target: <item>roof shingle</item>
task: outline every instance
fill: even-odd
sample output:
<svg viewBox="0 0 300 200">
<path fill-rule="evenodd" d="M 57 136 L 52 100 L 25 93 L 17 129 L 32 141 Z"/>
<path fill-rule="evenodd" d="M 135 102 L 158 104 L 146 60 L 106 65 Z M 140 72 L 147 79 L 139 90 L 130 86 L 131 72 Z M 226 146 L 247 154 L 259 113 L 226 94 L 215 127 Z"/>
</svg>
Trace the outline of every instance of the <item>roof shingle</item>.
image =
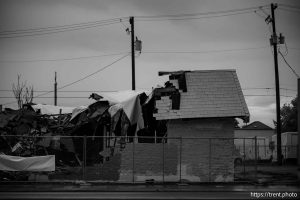
<svg viewBox="0 0 300 200">
<path fill-rule="evenodd" d="M 235 70 L 201 70 L 197 71 L 184 72 L 186 81 L 187 91 L 185 92 L 179 89 L 178 80 L 174 79 L 170 81 L 180 93 L 180 110 L 172 110 L 172 100 L 170 96 L 163 96 L 160 100 L 156 100 L 157 113 L 154 114 L 157 120 L 183 118 L 199 118 L 222 117 L 240 117 L 247 121 L 249 118 L 249 112 Z"/>
</svg>

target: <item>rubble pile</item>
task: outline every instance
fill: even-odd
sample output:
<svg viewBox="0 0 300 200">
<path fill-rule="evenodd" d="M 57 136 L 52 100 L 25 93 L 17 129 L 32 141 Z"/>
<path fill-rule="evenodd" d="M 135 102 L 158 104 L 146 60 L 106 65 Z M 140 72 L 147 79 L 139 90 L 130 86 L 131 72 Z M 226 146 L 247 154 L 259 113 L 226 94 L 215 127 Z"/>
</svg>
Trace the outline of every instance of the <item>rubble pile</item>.
<svg viewBox="0 0 300 200">
<path fill-rule="evenodd" d="M 72 166 L 80 164 L 74 153 L 75 152 L 70 152 L 72 145 L 66 145 L 60 142 L 60 136 L 70 136 L 70 133 L 74 126 L 69 121 L 71 114 L 46 115 L 36 112 L 31 109 L 25 107 L 19 110 L 6 109 L 0 113 L 0 154 L 25 157 L 49 155 L 56 155 L 56 165 L 59 171 L 59 166 L 70 165 Z M 17 180 L 25 178 L 25 172 L 6 172 L 0 171 L 0 180 Z M 74 156 L 70 156 L 71 153 Z"/>
<path fill-rule="evenodd" d="M 88 106 L 83 106 L 75 108 L 59 108 L 58 106 L 35 104 L 37 105 L 24 105 L 22 109 L 18 110 L 6 109 L 0 113 L 0 154 L 25 157 L 51 155 L 55 155 L 55 170 L 54 175 L 58 175 L 59 172 L 69 175 L 72 171 L 84 170 L 85 166 L 101 165 L 110 160 L 118 151 L 122 151 L 128 142 L 133 142 L 132 136 L 140 135 L 144 129 L 144 124 L 142 106 L 147 97 L 144 93 L 139 93 L 131 91 L 126 91 L 115 93 L 110 96 L 95 98 L 96 93 L 93 96 L 96 101 Z M 24 176 L 14 174 L 23 174 L 24 172 L 6 172 L 0 170 L 0 180 L 15 180 Z"/>
</svg>

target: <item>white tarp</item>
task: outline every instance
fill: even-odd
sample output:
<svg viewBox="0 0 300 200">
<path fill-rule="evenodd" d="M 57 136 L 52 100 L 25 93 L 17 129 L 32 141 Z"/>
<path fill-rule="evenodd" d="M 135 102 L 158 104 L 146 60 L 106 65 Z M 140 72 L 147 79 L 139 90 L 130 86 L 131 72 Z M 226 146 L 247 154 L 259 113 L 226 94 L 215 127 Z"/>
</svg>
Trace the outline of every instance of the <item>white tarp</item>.
<svg viewBox="0 0 300 200">
<path fill-rule="evenodd" d="M 72 112 L 74 108 L 75 107 L 66 107 L 50 105 L 37 104 L 35 105 L 30 106 L 36 111 L 40 110 L 41 115 L 42 114 L 46 114 L 51 115 L 60 114 L 60 110 L 62 111 L 61 114 L 69 113 L 73 113 Z"/>
<path fill-rule="evenodd" d="M 144 128 L 144 123 L 142 113 L 142 109 L 140 103 L 139 96 L 142 92 L 133 91 L 131 90 L 126 90 L 128 91 L 108 92 L 98 93 L 104 98 L 100 100 L 103 101 L 108 101 L 110 106 L 109 111 L 110 115 L 113 116 L 116 114 L 119 109 L 123 109 L 125 113 L 130 121 L 131 124 L 137 124 L 137 130 Z M 72 115 L 71 120 L 75 117 L 80 113 L 81 113 L 88 108 L 85 107 L 79 107 L 74 109 Z"/>
<path fill-rule="evenodd" d="M 7 155 L 0 155 L 0 170 L 7 171 L 55 171 L 55 155 L 40 156 L 28 157 L 11 156 Z"/>
<path fill-rule="evenodd" d="M 122 108 L 126 114 L 131 124 L 137 124 L 137 130 L 144 128 L 144 123 L 142 113 L 142 109 L 140 104 L 139 95 L 142 92 L 131 91 L 133 90 L 129 90 L 127 91 L 123 91 L 108 93 L 100 93 L 100 95 L 104 97 L 103 100 L 108 100 L 111 106 L 109 109 L 109 111 L 112 117 L 115 114 L 118 109 Z"/>
<path fill-rule="evenodd" d="M 87 110 L 88 107 L 86 106 L 79 106 L 81 107 L 74 108 L 72 112 L 72 115 L 70 121 L 74 119 L 75 117 L 86 110 Z"/>
</svg>

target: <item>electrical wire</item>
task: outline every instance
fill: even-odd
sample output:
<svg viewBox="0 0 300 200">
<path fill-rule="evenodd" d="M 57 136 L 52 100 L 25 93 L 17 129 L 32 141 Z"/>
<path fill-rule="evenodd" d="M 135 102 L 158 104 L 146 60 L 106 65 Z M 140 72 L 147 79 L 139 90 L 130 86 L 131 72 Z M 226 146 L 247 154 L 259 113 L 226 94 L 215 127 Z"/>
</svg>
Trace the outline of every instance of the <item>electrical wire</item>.
<svg viewBox="0 0 300 200">
<path fill-rule="evenodd" d="M 119 23 L 121 23 L 125 26 L 122 21 L 122 19 L 129 19 L 128 18 L 121 17 L 123 18 L 117 18 L 105 20 L 101 20 L 92 22 L 79 23 L 67 25 L 57 26 L 52 26 L 41 28 L 21 29 L 13 30 L 9 30 L 0 32 L 0 38 L 10 38 L 23 37 L 41 35 L 57 33 L 84 29 L 91 28 Z M 266 5 L 264 6 L 254 7 L 239 9 L 235 9 L 222 11 L 218 11 L 202 13 L 193 13 L 185 14 L 167 15 L 145 16 L 136 16 L 136 21 L 171 20 L 177 20 L 198 19 L 202 18 L 221 17 L 235 15 L 253 12 L 255 10 L 264 8 Z"/>
<path fill-rule="evenodd" d="M 118 53 L 104 54 L 100 55 L 88 56 L 75 57 L 71 58 L 51 59 L 47 59 L 19 60 L 0 60 L 0 63 L 17 63 L 36 62 L 47 62 L 66 61 L 74 60 L 87 59 L 100 57 L 111 56 L 127 54 L 129 52 L 120 52 Z M 183 53 L 181 54 L 190 53 L 200 54 L 215 53 L 227 52 L 242 51 L 259 49 L 268 48 L 268 46 L 262 46 L 260 47 L 255 47 L 236 49 L 227 49 L 221 50 L 201 51 L 143 51 L 143 53 L 150 54 L 162 53 L 171 54 L 178 54 Z"/>
<path fill-rule="evenodd" d="M 176 54 L 195 53 L 200 54 L 215 53 L 228 52 L 239 51 L 254 50 L 259 49 L 268 48 L 268 46 L 264 46 L 260 47 L 254 47 L 248 48 L 232 49 L 217 50 L 205 51 L 143 51 L 143 53 L 150 54 L 158 54 L 162 53 L 169 54 Z"/>
<path fill-rule="evenodd" d="M 61 29 L 68 28 L 80 27 L 84 26 L 95 25 L 103 23 L 109 23 L 118 21 L 122 21 L 122 18 L 113 18 L 115 19 L 102 20 L 90 22 L 77 23 L 73 24 L 57 26 L 52 26 L 39 28 L 21 29 L 13 30 L 9 30 L 1 31 L 0 34 L 11 33 L 27 33 L 39 31 L 48 31 Z"/>
<path fill-rule="evenodd" d="M 65 93 L 63 92 L 70 93 L 83 93 L 100 92 L 118 92 L 115 90 L 100 90 L 97 89 L 93 90 L 61 90 L 56 92 Z M 242 88 L 242 90 L 273 90 L 276 88 L 268 87 L 255 87 L 251 88 Z M 49 92 L 54 92 L 54 90 L 34 90 L 34 92 L 40 93 Z M 279 89 L 284 90 L 296 92 L 298 90 L 286 88 L 281 88 Z M 14 90 L 8 89 L 0 89 L 0 92 L 11 92 Z M 151 88 L 137 88 L 140 89 L 151 90 Z"/>
<path fill-rule="evenodd" d="M 85 27 L 77 28 L 68 29 L 53 31 L 44 32 L 38 33 L 22 34 L 8 34 L 0 35 L 0 39 L 15 38 L 23 37 L 34 36 L 46 35 L 55 33 L 59 33 L 71 31 L 86 29 L 91 28 L 103 26 L 108 25 L 119 23 L 121 22 L 113 22 L 115 23 L 111 23 L 103 25 L 97 25 Z"/>
<path fill-rule="evenodd" d="M 58 91 L 56 92 L 61 92 L 61 93 L 65 92 L 69 93 L 73 93 L 78 92 L 76 93 L 93 92 L 118 92 L 115 90 L 100 90 L 102 91 L 98 90 L 60 90 L 62 91 Z M 38 93 L 53 92 L 55 91 L 53 90 L 34 90 L 35 94 L 36 92 Z M 0 92 L 11 92 L 14 90 L 0 90 Z"/>
<path fill-rule="evenodd" d="M 289 49 L 297 50 L 300 51 L 300 48 L 293 47 L 289 47 Z"/>
<path fill-rule="evenodd" d="M 140 21 L 145 21 L 143 22 L 150 21 L 175 21 L 188 20 L 203 19 L 216 18 L 230 16 L 238 15 L 242 14 L 251 13 L 254 11 L 243 11 L 245 12 L 240 12 L 236 13 L 226 14 L 210 16 L 193 17 L 174 18 L 161 18 L 145 19 L 136 19 L 135 21 L 139 22 Z"/>
<path fill-rule="evenodd" d="M 278 52 L 281 56 L 286 64 L 291 70 L 297 78 L 300 78 L 300 77 L 296 72 L 290 65 L 287 61 L 285 57 L 281 52 L 280 49 Z"/>
<path fill-rule="evenodd" d="M 267 95 L 263 94 L 259 95 L 258 94 L 254 95 L 249 95 L 251 94 L 247 95 L 243 95 L 247 97 L 247 96 L 251 97 L 252 96 L 267 97 L 272 96 L 277 96 L 274 94 L 269 94 L 271 95 L 265 94 Z M 282 97 L 293 97 L 295 96 L 287 95 L 279 95 Z"/>
<path fill-rule="evenodd" d="M 100 55 L 88 56 L 75 57 L 71 58 L 51 59 L 47 59 L 27 60 L 0 60 L 1 63 L 15 63 L 38 62 L 46 62 L 65 61 L 74 60 L 87 59 L 101 57 L 109 56 L 122 55 L 127 53 L 129 52 L 119 52 L 121 53 L 104 54 Z M 240 51 L 252 50 L 259 49 L 268 48 L 268 46 L 263 46 L 261 47 L 255 47 L 236 49 L 227 49 L 221 50 L 201 51 L 143 51 L 143 53 L 150 54 L 162 53 L 171 54 L 177 54 L 184 53 L 182 54 L 189 53 L 203 54 L 210 53 L 214 53 Z"/>
<path fill-rule="evenodd" d="M 242 96 L 257 96 L 262 97 L 277 96 L 274 94 L 245 94 Z M 86 97 L 80 96 L 66 96 L 64 97 L 56 97 L 59 98 L 83 98 L 87 99 L 89 97 L 84 96 Z M 281 95 L 279 96 L 286 97 L 293 97 L 295 96 L 287 95 Z M 14 97 L 2 96 L 4 97 L 0 97 L 1 98 L 16 98 Z M 36 98 L 53 98 L 52 96 L 50 97 L 33 97 Z M 14 104 L 16 102 L 15 100 Z"/>
<path fill-rule="evenodd" d="M 88 59 L 101 57 L 112 56 L 127 54 L 129 52 L 120 52 L 118 53 L 104 54 L 100 55 L 88 56 L 84 56 L 69 58 L 52 59 L 44 59 L 22 60 L 0 60 L 1 63 L 19 63 L 36 62 L 48 62 L 65 61 L 75 60 Z"/>
<path fill-rule="evenodd" d="M 284 7 L 294 9 L 296 9 L 300 11 L 300 6 L 291 5 L 285 4 L 280 4 L 282 3 L 278 4 L 280 8 L 281 6 Z"/>
<path fill-rule="evenodd" d="M 109 64 L 94 72 L 77 80 L 67 84 L 63 86 L 58 88 L 57 90 L 59 90 L 70 86 L 75 84 L 88 78 L 102 71 L 116 63 L 128 56 L 130 54 L 127 54 L 121 57 Z M 44 96 L 50 93 L 55 92 L 53 91 L 49 91 L 44 93 L 43 93 L 33 97 L 34 98 L 36 98 Z M 12 104 L 17 102 L 15 100 L 14 102 L 9 102 L 2 105 L 7 105 Z"/>
<path fill-rule="evenodd" d="M 163 15 L 145 16 L 135 16 L 136 19 L 149 19 L 166 18 L 178 18 L 187 17 L 202 16 L 213 15 L 222 14 L 226 14 L 230 13 L 239 12 L 247 11 L 252 10 L 250 11 L 256 10 L 260 8 L 266 7 L 268 5 L 263 5 L 265 6 L 255 7 L 246 8 L 238 9 L 227 10 L 219 11 L 215 11 L 199 13 L 180 14 L 175 14 Z"/>
<path fill-rule="evenodd" d="M 290 12 L 296 13 L 300 14 L 300 10 L 294 10 L 286 8 L 279 8 L 279 10 Z"/>
<path fill-rule="evenodd" d="M 242 88 L 242 90 L 274 90 L 275 88 L 268 87 L 264 88 L 255 87 L 257 88 L 253 87 L 255 88 Z M 292 91 L 296 92 L 298 90 L 286 88 L 279 88 L 282 90 Z"/>
<path fill-rule="evenodd" d="M 176 20 L 184 20 L 203 19 L 212 18 L 229 16 L 238 15 L 242 14 L 251 13 L 268 6 L 269 5 L 263 5 L 265 6 L 254 7 L 239 9 L 226 10 L 220 11 L 216 11 L 201 13 L 180 14 L 166 15 L 146 16 L 136 16 L 136 21 L 157 21 Z"/>
<path fill-rule="evenodd" d="M 69 96 L 65 97 L 56 97 L 59 98 L 86 98 L 86 99 L 89 97 L 85 97 L 73 96 Z M 52 97 L 33 97 L 36 98 L 54 98 Z M 16 98 L 14 97 L 8 97 L 4 96 L 6 97 L 0 97 L 1 98 Z M 4 103 L 4 105 L 5 105 L 5 104 Z"/>
<path fill-rule="evenodd" d="M 116 63 L 121 60 L 128 56 L 130 54 L 127 54 L 123 56 L 109 64 L 102 68 L 84 77 L 80 79 L 70 83 L 58 88 L 58 90 L 61 89 L 65 88 L 81 81 L 85 80 L 85 79 L 90 77 L 102 71 Z"/>
</svg>

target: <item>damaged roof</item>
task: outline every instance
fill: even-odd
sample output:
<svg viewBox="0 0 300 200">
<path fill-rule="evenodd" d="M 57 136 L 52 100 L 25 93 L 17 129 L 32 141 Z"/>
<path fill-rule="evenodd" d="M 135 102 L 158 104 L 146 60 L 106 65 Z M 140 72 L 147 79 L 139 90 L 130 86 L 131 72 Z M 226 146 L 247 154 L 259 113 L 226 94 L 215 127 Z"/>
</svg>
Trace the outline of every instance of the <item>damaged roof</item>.
<svg viewBox="0 0 300 200">
<path fill-rule="evenodd" d="M 164 92 L 165 88 L 157 88 L 160 96 L 156 99 L 155 103 L 157 112 L 152 115 L 158 120 L 186 118 L 200 118 L 223 117 L 237 117 L 242 118 L 245 122 L 249 121 L 249 116 L 250 116 L 239 81 L 235 70 L 230 69 L 228 70 L 208 70 L 186 71 L 168 72 L 158 73 L 161 75 L 169 74 L 169 82 L 166 87 L 176 88 L 177 95 L 174 95 L 174 90 L 172 93 Z M 175 109 L 171 102 L 178 104 Z M 174 97 L 177 97 L 176 101 Z"/>
</svg>

